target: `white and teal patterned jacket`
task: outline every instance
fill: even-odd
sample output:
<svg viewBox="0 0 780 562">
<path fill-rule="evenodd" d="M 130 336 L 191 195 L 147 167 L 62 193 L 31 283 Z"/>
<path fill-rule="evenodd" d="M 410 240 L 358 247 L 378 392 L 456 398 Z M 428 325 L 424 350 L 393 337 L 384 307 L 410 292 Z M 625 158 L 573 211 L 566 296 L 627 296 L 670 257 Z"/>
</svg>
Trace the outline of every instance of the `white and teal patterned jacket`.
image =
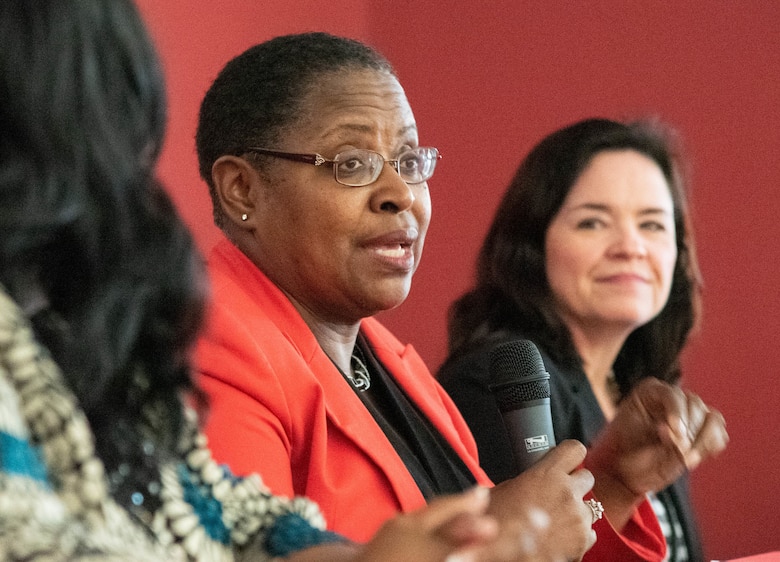
<svg viewBox="0 0 780 562">
<path fill-rule="evenodd" d="M 87 421 L 46 349 L 36 343 L 31 327 L 19 308 L 0 287 L 0 560 L 209 561 L 270 560 L 313 544 L 342 539 L 324 529 L 324 521 L 317 507 L 308 500 L 280 498 L 269 493 L 258 475 L 239 479 L 214 462 L 192 412 L 188 412 L 187 428 L 179 443 L 180 460 L 160 466 L 160 508 L 142 517 L 130 514 L 110 497 L 103 463 L 95 455 L 93 436 Z"/>
</svg>

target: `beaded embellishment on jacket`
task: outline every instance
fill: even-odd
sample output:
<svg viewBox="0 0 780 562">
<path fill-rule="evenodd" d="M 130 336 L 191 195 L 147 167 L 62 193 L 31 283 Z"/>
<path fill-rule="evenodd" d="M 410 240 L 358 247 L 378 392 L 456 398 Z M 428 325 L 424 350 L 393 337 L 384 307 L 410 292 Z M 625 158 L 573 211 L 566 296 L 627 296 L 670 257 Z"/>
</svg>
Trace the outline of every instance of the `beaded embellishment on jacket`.
<svg viewBox="0 0 780 562">
<path fill-rule="evenodd" d="M 290 500 L 269 494 L 258 475 L 238 479 L 212 459 L 205 436 L 198 431 L 194 413 L 187 410 L 186 428 L 179 441 L 180 460 L 160 466 L 159 508 L 143 517 L 132 516 L 110 497 L 103 463 L 95 456 L 94 441 L 88 422 L 47 351 L 35 341 L 31 327 L 17 306 L 0 287 L 0 560 L 74 560 L 85 559 L 149 561 L 173 560 L 190 561 L 229 561 L 244 549 L 251 549 L 255 560 L 267 560 L 312 544 L 342 539 L 324 530 L 324 521 L 316 505 L 301 497 Z"/>
</svg>

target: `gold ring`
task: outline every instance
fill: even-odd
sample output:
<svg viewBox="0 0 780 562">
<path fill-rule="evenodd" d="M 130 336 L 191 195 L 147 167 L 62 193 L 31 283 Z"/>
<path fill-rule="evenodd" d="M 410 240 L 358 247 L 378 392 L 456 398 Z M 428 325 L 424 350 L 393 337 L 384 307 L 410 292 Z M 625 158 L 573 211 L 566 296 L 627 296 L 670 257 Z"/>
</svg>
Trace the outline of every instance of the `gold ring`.
<svg viewBox="0 0 780 562">
<path fill-rule="evenodd" d="M 605 510 L 600 502 L 594 499 L 590 499 L 583 502 L 592 510 L 592 524 L 601 519 L 602 519 Z"/>
</svg>

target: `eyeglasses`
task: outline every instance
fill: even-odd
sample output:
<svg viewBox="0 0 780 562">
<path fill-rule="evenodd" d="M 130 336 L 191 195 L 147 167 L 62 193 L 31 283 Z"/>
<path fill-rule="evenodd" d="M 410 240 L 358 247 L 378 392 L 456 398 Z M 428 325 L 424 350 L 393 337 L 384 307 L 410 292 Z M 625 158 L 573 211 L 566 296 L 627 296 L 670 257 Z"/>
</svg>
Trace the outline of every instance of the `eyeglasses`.
<svg viewBox="0 0 780 562">
<path fill-rule="evenodd" d="M 437 161 L 441 156 L 436 148 L 430 147 L 419 147 L 405 151 L 393 160 L 387 160 L 380 154 L 374 151 L 362 149 L 352 149 L 338 153 L 331 161 L 316 153 L 310 154 L 292 153 L 263 148 L 249 147 L 246 151 L 320 166 L 324 164 L 333 164 L 334 178 L 340 184 L 351 187 L 360 187 L 370 185 L 378 179 L 385 163 L 389 163 L 407 184 L 419 184 L 431 178 L 433 174 Z"/>
</svg>

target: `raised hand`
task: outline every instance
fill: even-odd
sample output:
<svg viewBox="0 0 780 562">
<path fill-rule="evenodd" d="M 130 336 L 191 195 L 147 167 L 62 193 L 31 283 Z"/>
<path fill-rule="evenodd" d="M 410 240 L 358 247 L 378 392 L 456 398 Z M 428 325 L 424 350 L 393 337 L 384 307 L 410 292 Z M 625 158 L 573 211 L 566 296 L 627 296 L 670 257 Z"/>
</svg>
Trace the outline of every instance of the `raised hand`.
<svg viewBox="0 0 780 562">
<path fill-rule="evenodd" d="M 673 482 L 687 470 L 692 470 L 704 460 L 721 452 L 729 441 L 723 417 L 718 411 L 708 408 L 699 397 L 650 376 L 640 382 L 629 396 L 621 403 L 614 419 L 607 425 L 591 448 L 585 463 L 595 477 L 594 494 L 604 505 L 609 522 L 618 529 L 622 528 L 636 505 L 650 492 L 659 491 Z"/>
</svg>

